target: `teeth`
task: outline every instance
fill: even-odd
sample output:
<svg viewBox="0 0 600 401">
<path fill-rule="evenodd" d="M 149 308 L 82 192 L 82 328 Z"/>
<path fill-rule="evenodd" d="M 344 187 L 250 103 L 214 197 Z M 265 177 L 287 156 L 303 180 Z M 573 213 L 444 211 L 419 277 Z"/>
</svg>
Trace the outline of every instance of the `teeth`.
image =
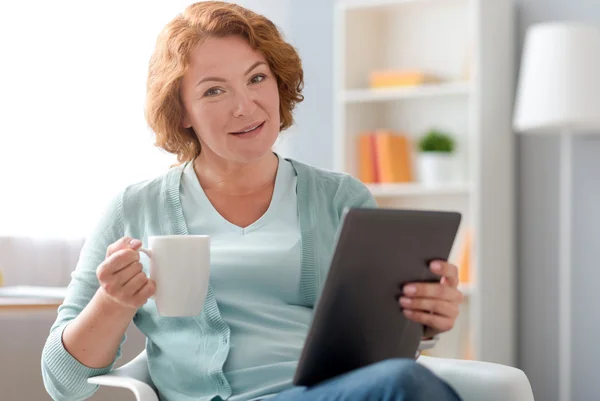
<svg viewBox="0 0 600 401">
<path fill-rule="evenodd" d="M 254 127 L 244 131 L 240 131 L 239 133 L 246 133 L 254 130 L 260 126 L 262 124 L 258 124 L 258 125 Z"/>
</svg>

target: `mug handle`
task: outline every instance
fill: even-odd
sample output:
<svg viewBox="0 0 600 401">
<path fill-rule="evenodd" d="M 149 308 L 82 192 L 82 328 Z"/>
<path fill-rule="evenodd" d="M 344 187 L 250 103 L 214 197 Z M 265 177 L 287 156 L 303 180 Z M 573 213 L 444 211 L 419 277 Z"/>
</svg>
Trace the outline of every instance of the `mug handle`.
<svg viewBox="0 0 600 401">
<path fill-rule="evenodd" d="M 141 247 L 137 250 L 142 253 L 146 254 L 149 259 L 152 259 L 153 257 L 153 253 L 151 250 Z M 155 280 L 154 275 L 154 269 L 152 268 L 152 264 L 150 264 L 149 271 L 149 277 L 154 280 Z M 153 295 L 149 298 L 155 300 L 155 295 Z"/>
</svg>

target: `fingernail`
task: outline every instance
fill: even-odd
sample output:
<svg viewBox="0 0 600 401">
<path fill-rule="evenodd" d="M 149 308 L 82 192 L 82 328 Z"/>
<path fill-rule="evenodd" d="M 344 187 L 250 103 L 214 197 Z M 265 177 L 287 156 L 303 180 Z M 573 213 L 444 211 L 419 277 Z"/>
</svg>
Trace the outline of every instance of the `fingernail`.
<svg viewBox="0 0 600 401">
<path fill-rule="evenodd" d="M 402 297 L 401 296 L 400 301 L 403 306 L 409 306 L 412 302 L 413 301 L 409 298 L 406 297 Z"/>
<path fill-rule="evenodd" d="M 130 242 L 130 244 L 132 247 L 136 247 L 141 245 L 142 244 L 140 240 L 136 239 L 132 239 Z"/>
<path fill-rule="evenodd" d="M 408 285 L 404 287 L 404 293 L 408 295 L 414 295 L 416 292 L 416 287 L 413 285 Z"/>
<path fill-rule="evenodd" d="M 441 272 L 442 270 L 442 264 L 439 262 L 433 262 L 431 267 L 432 271 L 437 272 Z"/>
</svg>

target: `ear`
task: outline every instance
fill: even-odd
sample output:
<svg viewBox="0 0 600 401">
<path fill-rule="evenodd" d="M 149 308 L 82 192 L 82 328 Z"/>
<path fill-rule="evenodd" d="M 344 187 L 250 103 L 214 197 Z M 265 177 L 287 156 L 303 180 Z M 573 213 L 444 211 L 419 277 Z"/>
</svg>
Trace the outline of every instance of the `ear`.
<svg viewBox="0 0 600 401">
<path fill-rule="evenodd" d="M 192 127 L 192 125 L 187 112 L 184 109 L 181 123 L 183 127 L 187 129 Z"/>
</svg>

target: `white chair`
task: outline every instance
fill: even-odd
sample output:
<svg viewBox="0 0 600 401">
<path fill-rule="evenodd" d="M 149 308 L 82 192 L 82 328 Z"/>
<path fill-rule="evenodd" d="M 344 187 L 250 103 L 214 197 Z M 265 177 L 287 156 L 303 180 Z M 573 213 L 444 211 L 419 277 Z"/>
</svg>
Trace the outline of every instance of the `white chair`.
<svg viewBox="0 0 600 401">
<path fill-rule="evenodd" d="M 516 368 L 498 364 L 476 361 L 460 360 L 420 356 L 417 360 L 436 374 L 450 384 L 465 401 L 534 401 L 532 389 L 524 372 Z M 105 386 L 118 387 L 129 389 L 135 394 L 137 401 L 159 401 L 148 371 L 146 355 L 145 350 L 129 363 L 107 374 L 88 379 L 89 383 Z"/>
</svg>

